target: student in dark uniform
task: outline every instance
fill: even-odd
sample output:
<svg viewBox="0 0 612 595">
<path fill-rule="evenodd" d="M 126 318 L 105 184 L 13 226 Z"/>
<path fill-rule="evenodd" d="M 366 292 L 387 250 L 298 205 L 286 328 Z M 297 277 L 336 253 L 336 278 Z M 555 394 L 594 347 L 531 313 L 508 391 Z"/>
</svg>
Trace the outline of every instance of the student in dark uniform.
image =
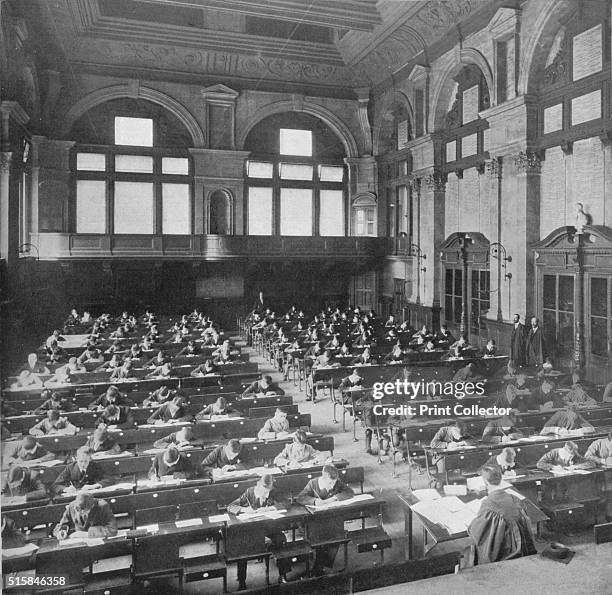
<svg viewBox="0 0 612 595">
<path fill-rule="evenodd" d="M 159 479 L 162 477 L 170 475 L 177 479 L 191 479 L 194 475 L 194 469 L 188 457 L 182 453 L 174 446 L 169 446 L 165 451 L 156 455 L 149 471 L 149 479 Z"/>
<path fill-rule="evenodd" d="M 239 519 L 241 513 L 249 513 L 255 511 L 276 510 L 277 501 L 273 492 L 274 484 L 274 479 L 272 475 L 263 475 L 259 480 L 256 485 L 249 488 L 238 498 L 228 505 L 228 512 L 237 515 Z M 272 529 L 267 532 L 266 536 L 270 543 L 270 549 L 275 550 L 283 546 L 286 540 L 281 530 Z M 287 574 L 291 569 L 290 559 L 278 559 L 277 563 L 280 584 L 288 582 Z M 239 590 L 246 590 L 247 560 L 239 560 L 237 567 Z"/>
<path fill-rule="evenodd" d="M 104 500 L 94 498 L 91 494 L 79 493 L 73 502 L 67 505 L 62 517 L 54 530 L 55 537 L 59 540 L 67 539 L 72 533 L 79 533 L 88 538 L 102 538 L 117 535 L 116 521 L 109 504 Z"/>
<path fill-rule="evenodd" d="M 59 494 L 67 488 L 71 486 L 76 489 L 92 489 L 99 488 L 110 483 L 109 481 L 104 479 L 104 474 L 101 468 L 92 459 L 92 453 L 90 449 L 86 447 L 82 447 L 77 450 L 75 461 L 67 465 L 56 479 L 51 488 L 54 494 Z"/>
<path fill-rule="evenodd" d="M 2 487 L 2 493 L 5 498 L 18 497 L 25 497 L 26 501 L 39 500 L 45 498 L 47 494 L 45 487 L 40 479 L 29 469 L 17 466 L 12 466 L 9 470 Z"/>
</svg>

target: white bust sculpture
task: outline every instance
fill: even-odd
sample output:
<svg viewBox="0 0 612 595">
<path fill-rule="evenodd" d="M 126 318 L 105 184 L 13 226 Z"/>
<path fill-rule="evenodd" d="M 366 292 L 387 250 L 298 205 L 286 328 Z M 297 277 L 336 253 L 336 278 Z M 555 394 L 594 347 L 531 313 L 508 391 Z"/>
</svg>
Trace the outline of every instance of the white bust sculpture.
<svg viewBox="0 0 612 595">
<path fill-rule="evenodd" d="M 584 233 L 584 229 L 585 225 L 588 225 L 588 217 L 585 213 L 583 209 L 583 203 L 576 203 L 576 210 L 575 227 L 578 235 Z"/>
</svg>

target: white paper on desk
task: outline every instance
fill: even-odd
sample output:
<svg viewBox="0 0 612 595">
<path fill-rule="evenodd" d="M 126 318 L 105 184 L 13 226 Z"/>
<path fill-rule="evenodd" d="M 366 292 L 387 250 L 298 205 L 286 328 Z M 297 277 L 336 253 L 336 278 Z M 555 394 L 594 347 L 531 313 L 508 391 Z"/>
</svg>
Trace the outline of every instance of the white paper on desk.
<svg viewBox="0 0 612 595">
<path fill-rule="evenodd" d="M 467 503 L 466 506 L 474 515 L 477 515 L 480 509 L 482 503 L 485 498 L 485 497 L 481 498 L 477 498 Z"/>
<path fill-rule="evenodd" d="M 437 500 L 441 498 L 441 496 L 437 490 L 429 488 L 430 489 L 421 489 L 413 490 L 413 495 L 420 501 L 428 501 Z"/>
<path fill-rule="evenodd" d="M 133 489 L 134 485 L 132 482 L 122 482 L 114 484 L 105 487 L 99 488 L 91 491 L 95 492 L 102 492 L 115 491 L 127 489 Z"/>
<path fill-rule="evenodd" d="M 18 462 L 18 465 L 24 467 L 43 467 L 47 468 L 62 464 L 65 462 L 61 460 L 40 461 L 34 460 L 29 461 L 22 461 Z"/>
<path fill-rule="evenodd" d="M 26 502 L 26 497 L 25 495 L 23 496 L 19 496 L 7 497 L 3 498 L 3 505 L 6 506 L 13 506 L 23 504 L 27 503 Z"/>
<path fill-rule="evenodd" d="M 157 524 L 151 524 L 149 525 L 139 526 L 135 529 L 140 530 L 144 530 L 148 532 L 149 533 L 158 532 L 159 530 L 159 525 Z"/>
<path fill-rule="evenodd" d="M 467 486 L 462 484 L 458 485 L 444 485 L 443 487 L 445 495 L 450 496 L 452 495 L 459 496 L 467 495 Z"/>
<path fill-rule="evenodd" d="M 467 489 L 470 491 L 478 492 L 486 490 L 486 485 L 483 478 L 479 475 L 474 477 L 467 478 Z"/>
<path fill-rule="evenodd" d="M 29 543 L 21 547 L 15 548 L 2 549 L 2 559 L 8 558 L 19 557 L 28 555 L 35 551 L 39 549 L 34 543 Z"/>
<path fill-rule="evenodd" d="M 117 453 L 105 452 L 99 452 L 93 453 L 92 458 L 95 459 L 104 459 L 124 457 L 130 457 L 134 456 L 132 452 L 126 451 Z"/>
<path fill-rule="evenodd" d="M 203 523 L 202 518 L 193 518 L 189 519 L 186 519 L 175 521 L 175 524 L 177 528 L 182 528 L 186 527 L 202 525 Z"/>
<path fill-rule="evenodd" d="M 255 442 L 258 440 L 257 437 L 241 437 L 240 440 L 241 443 L 250 443 Z"/>
<path fill-rule="evenodd" d="M 583 475 L 590 474 L 591 472 L 590 470 L 580 469 L 575 469 L 574 468 L 573 473 Z"/>
<path fill-rule="evenodd" d="M 334 501 L 327 503 L 324 502 L 322 505 L 314 506 L 316 505 L 307 505 L 307 507 L 315 510 L 319 510 L 338 507 L 349 505 L 361 501 L 373 499 L 375 497 L 371 494 L 359 494 L 348 499 L 340 501 Z"/>
<path fill-rule="evenodd" d="M 144 450 L 143 449 L 142 454 L 157 454 L 161 452 L 163 452 L 166 450 L 163 448 L 152 448 L 150 449 Z"/>
<path fill-rule="evenodd" d="M 261 518 L 266 516 L 264 512 L 254 511 L 253 512 L 241 513 L 237 516 L 238 520 L 245 521 L 252 520 L 256 518 Z"/>
<path fill-rule="evenodd" d="M 568 475 L 572 473 L 572 471 L 562 467 L 552 467 L 549 471 L 555 475 Z"/>
<path fill-rule="evenodd" d="M 226 522 L 230 521 L 230 518 L 228 514 L 221 514 L 217 515 L 213 515 L 209 516 L 209 522 L 214 523 L 222 522 Z"/>
</svg>

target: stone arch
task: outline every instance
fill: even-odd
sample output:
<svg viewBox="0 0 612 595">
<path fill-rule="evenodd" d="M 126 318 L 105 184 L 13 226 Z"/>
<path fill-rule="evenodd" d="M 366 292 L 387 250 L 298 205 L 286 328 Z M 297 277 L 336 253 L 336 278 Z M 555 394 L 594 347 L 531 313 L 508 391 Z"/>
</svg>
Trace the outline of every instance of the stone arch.
<svg viewBox="0 0 612 595">
<path fill-rule="evenodd" d="M 256 124 L 270 116 L 286 112 L 303 112 L 315 116 L 324 122 L 340 139 L 345 149 L 347 157 L 359 157 L 358 145 L 348 126 L 337 116 L 329 110 L 316 104 L 306 101 L 299 105 L 290 100 L 283 100 L 272 103 L 258 110 L 250 119 L 245 127 L 241 131 L 237 138 L 238 150 L 244 150 L 244 145 L 249 133 Z"/>
<path fill-rule="evenodd" d="M 215 235 L 233 235 L 233 226 L 234 198 L 232 193 L 227 188 L 216 188 L 208 194 L 207 201 L 207 233 Z"/>
<path fill-rule="evenodd" d="M 399 104 L 404 107 L 407 111 L 411 129 L 414 133 L 414 111 L 409 99 L 403 91 L 395 91 L 385 99 L 376 122 L 373 137 L 373 154 L 377 156 L 380 152 L 381 135 L 385 127 L 385 118 L 393 114 L 394 107 Z"/>
<path fill-rule="evenodd" d="M 440 69 L 440 76 L 435 82 L 431 96 L 433 108 L 430 113 L 429 120 L 429 130 L 437 130 L 443 127 L 450 100 L 450 96 L 454 87 L 454 76 L 458 74 L 465 65 L 470 64 L 477 66 L 483 75 L 488 88 L 491 106 L 496 105 L 496 89 L 493 78 L 493 72 L 489 63 L 483 54 L 474 48 L 464 48 L 447 56 L 445 62 Z"/>
<path fill-rule="evenodd" d="M 205 148 L 204 134 L 199 124 L 190 112 L 181 104 L 173 98 L 157 90 L 146 87 L 138 87 L 136 93 L 132 86 L 126 84 L 108 87 L 92 92 L 80 100 L 68 110 L 60 132 L 63 137 L 67 136 L 75 123 L 81 116 L 94 107 L 110 100 L 124 98 L 133 98 L 146 100 L 168 109 L 185 127 L 191 136 L 194 148 Z"/>
<path fill-rule="evenodd" d="M 576 8 L 570 0 L 547 0 L 538 4 L 539 12 L 533 26 L 533 33 L 526 43 L 520 60 L 517 90 L 520 95 L 529 93 L 533 85 L 534 77 L 543 68 L 554 40 L 555 34 L 561 26 L 561 21 Z"/>
</svg>

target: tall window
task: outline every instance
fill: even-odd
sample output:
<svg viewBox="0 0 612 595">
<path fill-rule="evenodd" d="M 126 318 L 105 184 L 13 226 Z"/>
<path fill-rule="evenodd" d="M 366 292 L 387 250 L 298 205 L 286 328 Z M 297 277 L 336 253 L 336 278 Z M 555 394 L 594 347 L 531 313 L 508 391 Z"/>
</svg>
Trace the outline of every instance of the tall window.
<svg viewBox="0 0 612 595">
<path fill-rule="evenodd" d="M 344 150 L 338 139 L 318 120 L 304 114 L 284 114 L 268 118 L 252 130 L 245 144 L 245 148 L 251 151 L 251 159 L 247 162 L 246 175 L 247 181 L 245 231 L 249 235 L 311 236 L 344 236 L 346 227 L 345 172 L 343 162 Z"/>
<path fill-rule="evenodd" d="M 192 233 L 192 188 L 189 157 L 185 149 L 163 146 L 168 126 L 159 118 L 116 116 L 110 119 L 106 113 L 105 121 L 112 119 L 112 129 L 106 136 L 107 144 L 77 144 L 72 165 L 75 176 L 73 218 L 72 227 L 76 233 L 93 234 L 170 234 L 183 235 Z"/>
<path fill-rule="evenodd" d="M 590 350 L 592 354 L 603 357 L 608 357 L 608 348 L 612 343 L 612 287 L 610 278 L 591 278 L 590 283 Z"/>
<path fill-rule="evenodd" d="M 556 345 L 560 355 L 566 355 L 572 352 L 574 337 L 574 277 L 569 275 L 543 275 L 543 330 L 548 347 Z"/>
<path fill-rule="evenodd" d="M 459 324 L 461 320 L 462 304 L 462 281 L 463 273 L 462 269 L 447 268 L 445 275 L 445 314 L 446 320 Z"/>
<path fill-rule="evenodd" d="M 476 330 L 485 326 L 485 316 L 490 307 L 490 272 L 487 270 L 471 270 L 471 314 L 470 319 L 471 329 Z"/>
</svg>

